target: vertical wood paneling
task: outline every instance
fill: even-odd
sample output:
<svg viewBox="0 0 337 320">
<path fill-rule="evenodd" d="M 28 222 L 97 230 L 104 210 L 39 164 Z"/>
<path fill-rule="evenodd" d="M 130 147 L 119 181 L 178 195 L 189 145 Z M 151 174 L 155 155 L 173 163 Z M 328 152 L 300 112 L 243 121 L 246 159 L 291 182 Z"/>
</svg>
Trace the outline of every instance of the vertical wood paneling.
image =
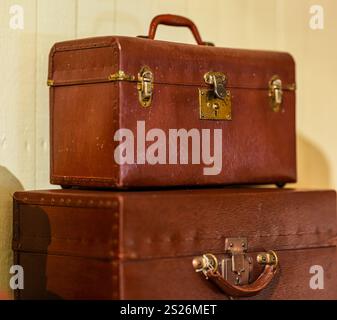
<svg viewBox="0 0 337 320">
<path fill-rule="evenodd" d="M 204 39 L 213 42 L 218 46 L 239 48 L 270 49 L 274 48 L 277 41 L 275 20 L 276 18 L 276 0 L 229 0 L 225 1 L 219 0 L 211 0 L 207 1 L 199 0 L 188 0 L 188 14 L 196 23 Z"/>
<path fill-rule="evenodd" d="M 2 0 L 0 4 L 1 19 L 0 24 L 1 41 L 0 48 L 0 68 L 1 72 L 0 85 L 0 203 L 0 290 L 8 290 L 9 268 L 12 263 L 11 238 L 12 212 L 12 202 L 11 195 L 14 191 L 22 189 L 22 185 L 26 188 L 35 188 L 35 84 L 36 72 L 35 68 L 36 58 L 36 0 L 19 0 L 14 2 Z M 9 28 L 9 7 L 14 4 L 22 6 L 24 10 L 24 29 L 14 30 Z"/>
<path fill-rule="evenodd" d="M 247 24 L 246 25 L 248 37 L 248 42 L 246 45 L 247 48 L 258 49 L 267 49 L 271 50 L 275 49 L 277 43 L 276 24 L 276 10 L 277 6 L 276 4 L 277 0 L 248 0 L 247 5 L 246 20 Z"/>
<path fill-rule="evenodd" d="M 97 1 L 87 0 L 78 0 L 77 8 L 77 37 L 80 38 L 107 35 L 113 35 L 115 30 L 114 29 L 115 10 L 114 9 L 114 0 L 101 0 Z"/>
<path fill-rule="evenodd" d="M 319 1 L 307 0 L 298 1 L 284 0 L 284 16 L 287 20 L 284 24 L 283 35 L 285 39 L 285 49 L 289 51 L 294 55 L 297 65 L 297 80 L 298 84 L 297 97 L 298 150 L 299 186 L 320 187 L 336 187 L 337 181 L 337 149 L 334 142 L 336 131 L 335 121 L 337 114 L 336 110 L 337 98 L 333 95 L 335 84 L 335 76 L 337 72 L 337 47 L 334 41 L 337 29 L 337 22 L 336 18 L 337 6 L 336 0 L 323 0 Z M 309 10 L 311 5 L 318 5 L 323 6 L 325 17 L 325 26 L 323 30 L 312 30 L 309 25 L 310 15 Z"/>
<path fill-rule="evenodd" d="M 5 16 L 1 23 L 1 29 L 2 37 L 0 55 L 1 84 L 0 87 L 0 108 L 1 113 L 0 122 L 0 163 L 16 174 L 25 187 L 30 188 L 35 187 L 35 82 L 36 72 L 35 68 L 36 58 L 36 2 L 33 0 L 27 0 L 23 1 L 17 1 L 14 3 L 20 5 L 24 8 L 25 24 L 23 30 L 13 30 L 9 28 L 9 9 L 12 3 L 11 1 L 3 1 L 1 11 L 5 12 Z"/>
<path fill-rule="evenodd" d="M 211 42 L 218 46 L 220 42 L 224 37 L 224 33 L 226 33 L 222 27 L 222 23 L 224 19 L 221 19 L 221 15 L 219 10 L 221 7 L 221 0 L 211 0 L 207 1 L 201 0 L 188 0 L 187 5 L 187 9 L 186 16 L 193 20 L 196 25 L 203 40 Z M 192 43 L 196 43 L 193 40 Z"/>
<path fill-rule="evenodd" d="M 145 0 L 141 1 L 133 0 L 127 1 L 119 0 L 115 0 L 115 33 L 118 35 L 134 36 L 141 35 L 147 35 L 148 30 L 148 26 L 150 22 L 153 17 L 152 10 L 152 6 L 153 0 Z"/>
</svg>

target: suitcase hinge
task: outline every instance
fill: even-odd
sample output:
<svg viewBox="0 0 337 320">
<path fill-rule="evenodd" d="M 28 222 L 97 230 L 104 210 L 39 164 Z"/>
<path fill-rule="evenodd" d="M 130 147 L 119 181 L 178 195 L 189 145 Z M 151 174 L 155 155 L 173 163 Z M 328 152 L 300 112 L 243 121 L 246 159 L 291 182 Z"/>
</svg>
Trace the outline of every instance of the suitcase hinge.
<svg viewBox="0 0 337 320">
<path fill-rule="evenodd" d="M 135 76 L 126 73 L 122 70 L 120 70 L 115 73 L 110 75 L 109 76 L 109 81 L 133 81 L 135 80 Z"/>
<path fill-rule="evenodd" d="M 226 75 L 220 72 L 209 72 L 204 75 L 204 79 L 205 83 L 211 85 L 212 89 L 199 88 L 200 119 L 205 120 L 232 120 L 231 111 L 231 95 L 230 91 L 226 89 L 226 85 L 227 79 Z"/>
</svg>

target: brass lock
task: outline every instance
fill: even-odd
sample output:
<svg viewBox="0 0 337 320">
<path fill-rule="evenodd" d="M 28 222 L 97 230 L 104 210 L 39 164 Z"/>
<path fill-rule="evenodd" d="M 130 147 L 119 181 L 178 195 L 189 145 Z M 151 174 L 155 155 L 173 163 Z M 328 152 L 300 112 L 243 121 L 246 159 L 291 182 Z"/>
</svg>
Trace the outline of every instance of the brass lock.
<svg viewBox="0 0 337 320">
<path fill-rule="evenodd" d="M 232 120 L 231 109 L 231 96 L 230 91 L 226 89 L 226 85 L 227 81 L 226 75 L 220 72 L 209 72 L 204 75 L 204 79 L 205 83 L 211 85 L 212 87 L 211 89 L 199 88 L 199 99 L 200 115 L 200 119 L 207 120 Z"/>
<path fill-rule="evenodd" d="M 282 80 L 277 76 L 273 76 L 270 81 L 269 84 L 269 94 L 271 107 L 274 112 L 279 112 L 282 104 L 283 99 L 283 95 Z"/>
<path fill-rule="evenodd" d="M 153 93 L 153 83 L 154 79 L 153 74 L 150 68 L 146 66 L 144 66 L 139 73 L 138 76 L 137 88 L 139 97 L 139 101 L 142 107 L 148 107 L 151 105 Z"/>
</svg>

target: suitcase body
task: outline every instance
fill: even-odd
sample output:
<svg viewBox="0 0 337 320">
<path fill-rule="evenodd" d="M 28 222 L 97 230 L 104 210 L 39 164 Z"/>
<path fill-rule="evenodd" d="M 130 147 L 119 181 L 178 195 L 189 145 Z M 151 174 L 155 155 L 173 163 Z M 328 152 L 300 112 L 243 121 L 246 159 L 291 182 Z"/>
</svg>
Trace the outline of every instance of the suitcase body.
<svg viewBox="0 0 337 320">
<path fill-rule="evenodd" d="M 227 49 L 203 45 L 189 45 L 141 38 L 123 37 L 99 37 L 88 39 L 69 41 L 55 44 L 51 51 L 49 64 L 51 149 L 51 183 L 66 186 L 126 188 L 203 185 L 283 183 L 296 181 L 295 124 L 295 65 L 291 56 L 287 53 Z M 162 20 L 150 25 L 156 27 Z"/>
<path fill-rule="evenodd" d="M 23 265 L 25 273 L 25 288 L 16 292 L 16 299 L 223 299 L 239 292 L 238 298 L 248 299 L 337 299 L 336 204 L 336 196 L 334 191 L 318 191 L 263 189 L 215 189 L 211 190 L 199 190 L 113 193 L 76 190 L 62 190 L 19 192 L 14 195 L 14 233 L 13 246 L 16 264 Z M 211 279 L 207 280 L 202 272 L 196 272 L 198 257 L 217 257 L 219 263 L 217 269 L 222 276 L 220 280 L 236 292 L 228 292 Z M 278 259 L 277 266 L 268 261 L 273 252 Z M 245 282 L 253 295 L 246 295 L 242 288 Z M 261 291 L 256 292 L 260 280 Z"/>
</svg>

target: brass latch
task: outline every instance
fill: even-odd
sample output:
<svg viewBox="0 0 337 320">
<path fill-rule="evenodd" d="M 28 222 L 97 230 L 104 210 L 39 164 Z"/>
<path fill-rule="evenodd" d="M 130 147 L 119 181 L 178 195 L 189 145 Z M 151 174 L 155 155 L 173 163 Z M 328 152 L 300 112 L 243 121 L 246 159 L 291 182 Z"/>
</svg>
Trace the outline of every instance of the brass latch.
<svg viewBox="0 0 337 320">
<path fill-rule="evenodd" d="M 259 276 L 256 276 L 257 272 L 253 272 L 253 259 L 247 253 L 248 243 L 246 238 L 229 238 L 225 239 L 225 256 L 220 261 L 214 254 L 208 253 L 193 259 L 192 264 L 195 271 L 203 274 L 205 278 L 216 285 L 224 293 L 230 298 L 241 297 L 250 297 L 256 295 L 267 287 L 273 279 L 278 269 L 278 257 L 274 251 L 269 251 L 257 254 L 256 262 L 263 266 Z"/>
<path fill-rule="evenodd" d="M 209 72 L 204 75 L 204 79 L 205 83 L 211 85 L 212 87 L 211 89 L 199 88 L 200 119 L 209 120 L 232 120 L 231 109 L 231 96 L 230 91 L 226 89 L 226 85 L 227 79 L 224 73 L 218 72 Z"/>
<path fill-rule="evenodd" d="M 148 107 L 151 105 L 153 93 L 153 83 L 154 79 L 153 74 L 150 68 L 144 65 L 138 75 L 137 91 L 138 89 L 139 100 L 140 104 L 144 107 Z"/>
<path fill-rule="evenodd" d="M 269 83 L 269 94 L 271 107 L 274 112 L 279 112 L 280 110 L 281 104 L 282 106 L 283 97 L 282 80 L 277 76 L 273 76 Z"/>
<path fill-rule="evenodd" d="M 223 271 L 225 279 L 233 282 L 237 285 L 248 284 L 250 279 L 250 273 L 252 270 L 252 260 L 246 254 L 248 246 L 247 238 L 227 238 L 225 242 L 225 252 L 229 257 L 225 258 L 222 264 L 223 266 Z"/>
<path fill-rule="evenodd" d="M 192 262 L 194 268 L 196 272 L 202 272 L 208 279 L 208 271 L 219 272 L 224 279 L 225 280 L 232 284 L 241 286 L 251 283 L 251 277 L 253 269 L 253 259 L 247 255 L 248 243 L 247 238 L 240 238 L 226 238 L 225 243 L 225 254 L 223 259 L 220 262 L 215 255 L 208 253 L 198 257 L 195 257 Z M 265 265 L 272 265 L 276 268 L 278 264 L 278 257 L 274 251 L 269 251 L 267 252 L 259 253 L 256 260 L 258 264 Z"/>
<path fill-rule="evenodd" d="M 223 277 L 227 281 L 236 285 L 241 285 L 248 284 L 250 279 L 250 274 L 252 270 L 252 259 L 246 255 L 248 244 L 246 238 L 227 238 L 225 241 L 225 255 L 221 262 L 219 263 L 217 258 L 212 254 L 208 253 L 203 255 L 199 257 L 194 258 L 192 262 L 194 268 L 196 272 L 201 272 L 207 277 L 207 271 L 219 271 Z"/>
<path fill-rule="evenodd" d="M 137 82 L 137 89 L 140 103 L 142 107 L 148 107 L 151 105 L 153 93 L 153 83 L 154 79 L 153 74 L 150 68 L 146 66 L 143 66 L 140 71 L 137 78 L 133 75 L 127 73 L 122 70 L 120 70 L 113 74 L 109 75 L 108 80 L 113 82 L 118 81 Z"/>
</svg>

